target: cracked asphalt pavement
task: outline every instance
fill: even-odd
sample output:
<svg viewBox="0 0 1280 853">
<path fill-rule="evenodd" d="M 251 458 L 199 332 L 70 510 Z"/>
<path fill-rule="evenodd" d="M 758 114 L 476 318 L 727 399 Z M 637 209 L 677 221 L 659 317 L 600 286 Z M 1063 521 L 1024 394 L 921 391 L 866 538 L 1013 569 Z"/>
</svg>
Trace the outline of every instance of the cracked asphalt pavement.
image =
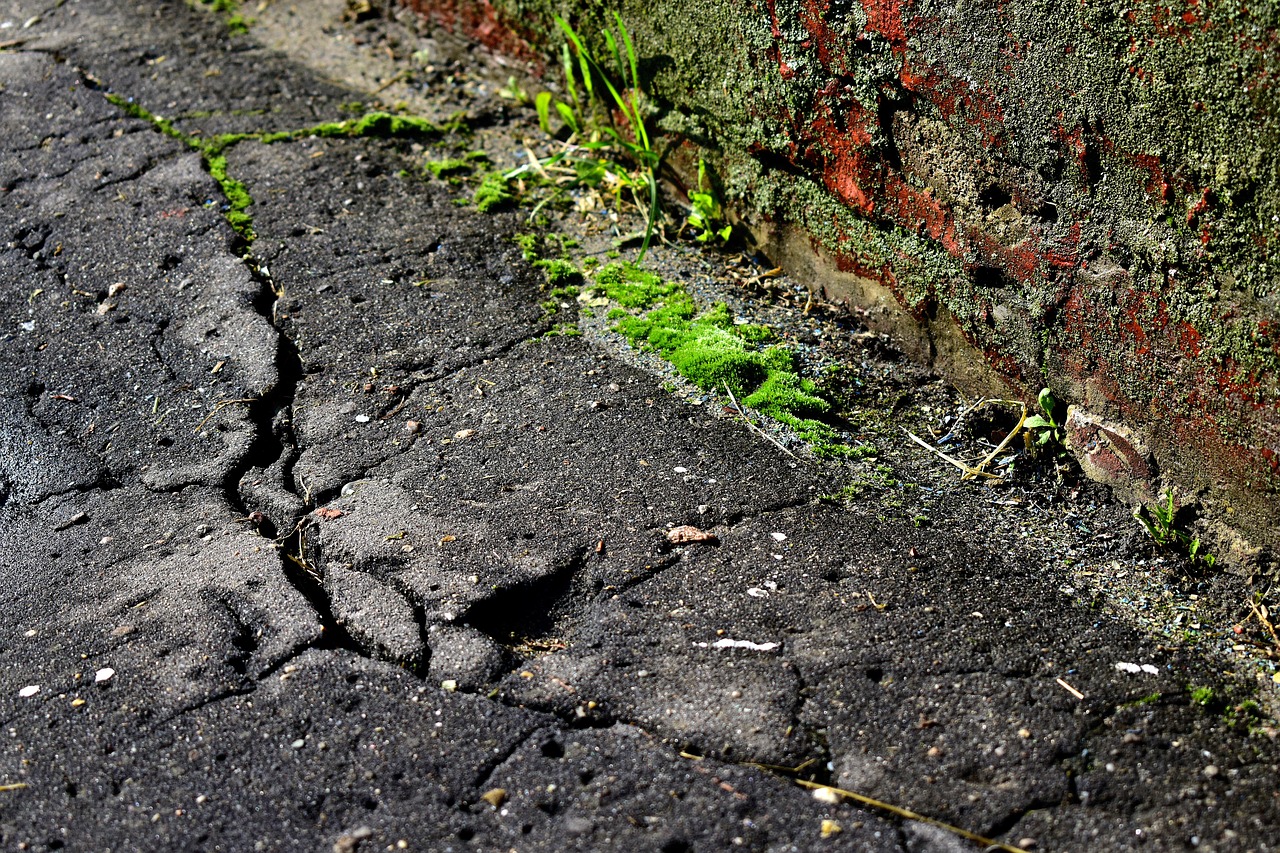
<svg viewBox="0 0 1280 853">
<path fill-rule="evenodd" d="M 793 777 L 846 789 L 1023 849 L 1275 850 L 1280 844 L 1275 738 L 1187 695 L 1190 683 L 1234 691 L 1213 660 L 1157 641 L 1061 592 L 1063 580 L 1015 539 L 996 549 L 970 538 L 816 500 L 841 486 L 831 467 L 794 461 L 736 421 L 664 391 L 662 378 L 588 339 L 548 335 L 541 275 L 510 240 L 520 219 L 459 206 L 447 183 L 405 179 L 422 155 L 402 139 L 308 137 L 269 145 L 248 139 L 227 150 L 227 168 L 252 194 L 253 243 L 227 225 L 223 192 L 198 151 L 107 101 L 108 92 L 173 119 L 187 135 L 291 129 L 347 118 L 343 104 L 373 97 L 331 81 L 250 35 L 232 37 L 219 16 L 175 2 L 0 2 L 0 675 L 0 846 L 7 850 L 982 850 L 945 828 L 797 786 Z M 719 544 L 671 544 L 666 531 L 685 523 L 715 533 Z M 341 32 L 343 4 L 317 1 L 308 13 Z M 1148 672 L 1117 673 L 1116 661 L 1152 662 Z"/>
</svg>

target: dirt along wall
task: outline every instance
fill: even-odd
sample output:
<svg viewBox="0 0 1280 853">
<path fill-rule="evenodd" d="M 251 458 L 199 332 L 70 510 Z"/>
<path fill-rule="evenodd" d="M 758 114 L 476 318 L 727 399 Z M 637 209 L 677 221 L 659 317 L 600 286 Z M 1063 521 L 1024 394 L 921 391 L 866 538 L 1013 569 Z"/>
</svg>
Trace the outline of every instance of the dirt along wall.
<svg viewBox="0 0 1280 853">
<path fill-rule="evenodd" d="M 719 188 L 768 254 L 816 289 L 861 308 L 872 325 L 893 331 L 913 355 L 934 362 L 966 390 L 1033 396 L 1044 385 L 1088 415 L 1130 427 L 1080 436 L 1135 479 L 1121 494 L 1150 501 L 1163 487 L 1176 486 L 1179 500 L 1241 532 L 1263 553 L 1280 545 L 1280 144 L 1280 7 L 1269 0 L 1073 0 L 860 0 L 622 0 L 612 9 L 593 0 L 414 0 L 419 10 L 509 53 L 530 56 L 559 43 L 551 16 L 562 13 L 587 38 L 598 34 L 617 10 L 635 40 L 657 125 L 672 136 L 671 164 L 687 173 L 704 156 Z"/>
</svg>

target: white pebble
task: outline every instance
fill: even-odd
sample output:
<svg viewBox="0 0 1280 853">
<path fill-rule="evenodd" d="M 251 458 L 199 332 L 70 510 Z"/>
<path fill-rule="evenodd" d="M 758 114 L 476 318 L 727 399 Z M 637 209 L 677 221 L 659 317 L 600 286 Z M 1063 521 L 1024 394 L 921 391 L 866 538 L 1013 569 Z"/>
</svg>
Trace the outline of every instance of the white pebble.
<svg viewBox="0 0 1280 853">
<path fill-rule="evenodd" d="M 22 688 L 19 692 L 19 696 L 23 698 L 29 698 L 40 692 L 40 685 L 30 685 Z"/>
<path fill-rule="evenodd" d="M 775 541 L 780 542 L 786 541 L 787 537 L 786 535 L 780 532 L 774 532 L 770 535 Z"/>
<path fill-rule="evenodd" d="M 370 421 L 370 417 L 361 413 L 360 415 L 356 415 L 355 419 L 357 423 L 367 423 Z"/>
<path fill-rule="evenodd" d="M 115 675 L 115 671 L 113 668 L 107 667 L 98 670 L 95 675 L 95 683 L 102 683 L 110 680 Z"/>
</svg>

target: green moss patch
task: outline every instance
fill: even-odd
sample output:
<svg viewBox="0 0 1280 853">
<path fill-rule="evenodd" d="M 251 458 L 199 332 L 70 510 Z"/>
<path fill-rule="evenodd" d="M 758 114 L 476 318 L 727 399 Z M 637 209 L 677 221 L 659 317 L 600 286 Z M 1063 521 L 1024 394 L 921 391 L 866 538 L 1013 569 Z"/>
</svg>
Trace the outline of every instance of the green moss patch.
<svg viewBox="0 0 1280 853">
<path fill-rule="evenodd" d="M 555 288 L 563 288 L 567 286 L 582 284 L 583 278 L 581 271 L 570 261 L 558 258 L 534 261 L 534 266 L 543 269 L 547 277 L 548 284 Z"/>
<path fill-rule="evenodd" d="M 640 349 L 654 351 L 672 364 L 679 374 L 703 390 L 716 393 L 729 389 L 742 403 L 792 428 L 821 457 L 860 456 L 860 448 L 842 444 L 838 430 L 819 418 L 830 415 L 833 407 L 813 382 L 797 374 L 793 352 L 782 346 L 762 346 L 774 337 L 768 327 L 735 323 L 725 304 L 717 303 L 701 312 L 684 286 L 627 264 L 615 263 L 602 267 L 595 277 L 595 291 L 619 305 L 608 313 L 614 329 Z"/>
<path fill-rule="evenodd" d="M 515 195 L 511 192 L 508 180 L 499 172 L 495 172 L 486 176 L 473 195 L 473 203 L 480 212 L 492 212 L 510 207 L 515 202 Z"/>
</svg>

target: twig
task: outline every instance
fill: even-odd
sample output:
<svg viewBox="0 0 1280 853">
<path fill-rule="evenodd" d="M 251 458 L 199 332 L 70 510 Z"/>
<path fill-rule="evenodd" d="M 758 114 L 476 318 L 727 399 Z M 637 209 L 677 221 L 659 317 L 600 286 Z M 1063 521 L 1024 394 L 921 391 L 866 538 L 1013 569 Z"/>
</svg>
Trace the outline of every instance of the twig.
<svg viewBox="0 0 1280 853">
<path fill-rule="evenodd" d="M 401 71 L 390 78 L 373 90 L 371 94 L 379 94 L 391 86 L 405 77 L 408 72 L 406 71 Z"/>
<path fill-rule="evenodd" d="M 1084 700 L 1085 698 L 1084 694 L 1069 684 L 1068 684 L 1063 678 L 1059 677 L 1054 680 L 1058 684 L 1079 700 Z"/>
<path fill-rule="evenodd" d="M 0 792 L 10 792 L 25 789 L 29 787 L 27 783 L 12 783 L 8 784 L 0 785 Z"/>
<path fill-rule="evenodd" d="M 1027 416 L 1026 404 L 1019 401 L 1003 400 L 984 400 L 981 405 L 988 405 L 992 403 L 1002 403 L 1021 407 L 1021 416 L 1017 424 L 1006 436 L 1002 442 L 975 467 L 975 471 L 982 472 L 989 463 L 1008 445 L 1010 441 L 1020 433 Z M 972 475 L 966 474 L 961 479 L 965 479 Z"/>
<path fill-rule="evenodd" d="M 903 432 L 911 439 L 925 449 L 930 451 L 951 464 L 955 466 L 965 473 L 965 478 L 972 477 L 984 477 L 1000 481 L 1003 477 L 979 470 L 960 461 L 944 453 L 904 428 Z"/>
<path fill-rule="evenodd" d="M 751 421 L 737 401 L 732 391 L 726 382 L 722 382 L 727 393 L 735 408 L 749 427 L 762 437 L 768 440 L 793 459 L 798 459 L 798 457 L 774 438 L 765 433 Z"/>
<path fill-rule="evenodd" d="M 1276 628 L 1259 606 L 1257 602 L 1251 598 L 1250 601 L 1251 615 L 1256 616 L 1259 622 L 1270 635 L 1276 647 L 1276 651 L 1280 651 L 1280 638 L 1277 634 Z"/>
<path fill-rule="evenodd" d="M 248 404 L 258 402 L 258 398 L 242 398 L 217 401 L 209 412 L 195 428 L 192 432 L 199 433 L 208 421 L 224 407 L 235 404 Z"/>
<path fill-rule="evenodd" d="M 901 807 L 854 792 L 801 779 L 794 779 L 794 783 L 811 790 L 822 790 L 876 809 L 884 811 L 904 819 L 925 823 L 939 828 L 984 846 L 986 851 L 997 850 L 1009 853 L 1027 853 L 1023 849 L 987 838 L 976 833 L 936 820 Z"/>
</svg>

